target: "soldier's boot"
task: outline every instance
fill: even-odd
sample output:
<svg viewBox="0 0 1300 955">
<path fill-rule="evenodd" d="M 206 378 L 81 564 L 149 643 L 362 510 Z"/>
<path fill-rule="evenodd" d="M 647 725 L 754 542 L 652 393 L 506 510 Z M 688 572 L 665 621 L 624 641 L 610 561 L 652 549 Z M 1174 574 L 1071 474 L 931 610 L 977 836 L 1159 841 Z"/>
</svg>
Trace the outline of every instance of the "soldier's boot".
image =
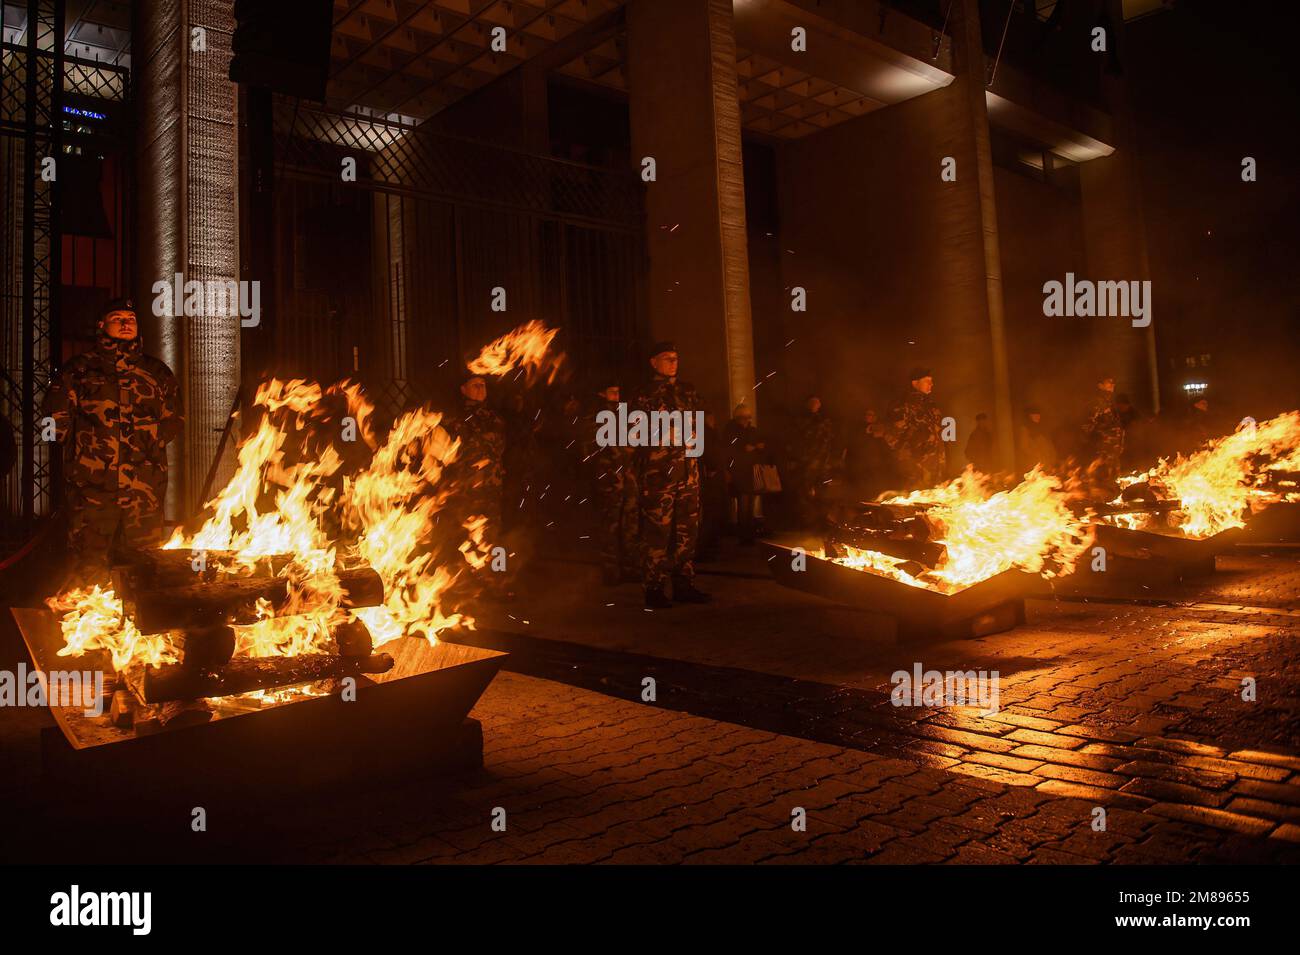
<svg viewBox="0 0 1300 955">
<path fill-rule="evenodd" d="M 694 586 L 692 578 L 684 577 L 674 577 L 672 588 L 674 601 L 681 603 L 694 603 L 699 604 L 712 602 L 712 596 L 699 590 Z"/>
<path fill-rule="evenodd" d="M 672 601 L 666 596 L 662 585 L 645 588 L 645 605 L 647 609 L 667 609 L 672 607 Z"/>
</svg>

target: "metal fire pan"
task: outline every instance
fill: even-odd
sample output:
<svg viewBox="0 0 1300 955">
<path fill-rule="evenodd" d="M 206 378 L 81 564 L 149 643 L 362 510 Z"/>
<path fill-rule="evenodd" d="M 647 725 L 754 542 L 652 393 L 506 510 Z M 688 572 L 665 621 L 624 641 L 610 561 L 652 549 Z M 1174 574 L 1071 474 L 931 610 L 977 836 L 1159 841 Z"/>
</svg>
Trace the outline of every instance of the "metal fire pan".
<svg viewBox="0 0 1300 955">
<path fill-rule="evenodd" d="M 951 595 L 911 586 L 881 575 L 845 567 L 830 561 L 808 556 L 805 571 L 793 570 L 793 549 L 775 543 L 763 542 L 764 556 L 775 580 L 785 586 L 893 618 L 901 637 L 949 637 L 974 636 L 1009 629 L 1024 621 L 1024 596 L 1029 587 L 1026 576 L 1016 571 L 1007 571 Z"/>
</svg>

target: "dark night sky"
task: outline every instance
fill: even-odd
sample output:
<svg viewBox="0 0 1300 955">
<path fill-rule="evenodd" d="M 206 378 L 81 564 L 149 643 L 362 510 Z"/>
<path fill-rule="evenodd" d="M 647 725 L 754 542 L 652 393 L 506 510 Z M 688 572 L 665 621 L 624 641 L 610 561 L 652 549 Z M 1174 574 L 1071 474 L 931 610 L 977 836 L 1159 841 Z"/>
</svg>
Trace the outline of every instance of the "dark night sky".
<svg viewBox="0 0 1300 955">
<path fill-rule="evenodd" d="M 1300 97 L 1297 92 L 1293 26 L 1278 14 L 1288 4 L 1181 0 L 1176 9 L 1128 24 L 1125 63 L 1138 131 L 1162 376 L 1167 397 L 1186 380 L 1208 380 L 1218 407 L 1258 415 L 1300 406 L 1300 188 L 1296 175 L 1300 146 Z M 1241 161 L 1247 155 L 1258 160 L 1258 182 L 1241 181 Z M 1209 369 L 1187 369 L 1184 356 L 1207 353 L 1212 356 Z"/>
</svg>

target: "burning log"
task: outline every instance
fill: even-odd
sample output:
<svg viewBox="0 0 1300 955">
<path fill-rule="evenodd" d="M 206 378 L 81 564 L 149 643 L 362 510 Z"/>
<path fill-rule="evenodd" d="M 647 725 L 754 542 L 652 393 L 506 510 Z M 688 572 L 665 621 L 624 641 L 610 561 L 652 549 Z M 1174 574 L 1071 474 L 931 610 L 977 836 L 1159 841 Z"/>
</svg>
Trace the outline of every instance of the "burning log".
<svg viewBox="0 0 1300 955">
<path fill-rule="evenodd" d="M 114 582 L 119 593 L 131 593 L 136 590 L 183 586 L 201 582 L 211 582 L 225 576 L 269 577 L 278 575 L 292 560 L 291 555 L 276 555 L 260 558 L 251 572 L 238 562 L 238 555 L 230 551 L 199 551 L 187 549 L 153 549 L 132 552 L 128 563 L 114 568 Z M 240 566 L 239 574 L 221 575 L 222 568 Z"/>
<path fill-rule="evenodd" d="M 1123 488 L 1120 494 L 1120 500 L 1127 502 L 1158 502 L 1164 500 L 1163 496 L 1156 491 L 1149 481 L 1138 481 Z"/>
<path fill-rule="evenodd" d="M 177 587 L 136 591 L 130 610 L 136 625 L 142 633 L 157 633 L 172 630 L 211 627 L 221 622 L 252 623 L 256 621 L 255 604 L 261 598 L 278 610 L 286 605 L 290 597 L 289 579 L 276 577 L 227 578 Z M 383 581 L 370 567 L 339 571 L 337 575 L 343 590 L 342 607 L 367 607 L 381 605 L 384 599 Z"/>
<path fill-rule="evenodd" d="M 235 631 L 227 624 L 220 623 L 211 626 L 194 628 L 183 631 L 180 641 L 182 650 L 182 664 L 190 668 L 212 669 L 226 663 L 232 658 L 236 645 Z"/>
<path fill-rule="evenodd" d="M 930 541 L 932 527 L 917 508 L 864 503 L 856 516 L 829 525 L 825 544 L 827 554 L 833 558 L 843 555 L 839 545 L 881 553 L 930 568 L 940 566 L 947 560 L 947 550 L 944 544 Z"/>
<path fill-rule="evenodd" d="M 1181 501 L 1161 500 L 1157 501 L 1145 500 L 1137 500 L 1120 503 L 1106 503 L 1093 505 L 1092 509 L 1100 516 L 1106 516 L 1120 514 L 1165 514 L 1181 510 Z"/>
<path fill-rule="evenodd" d="M 943 565 L 948 552 L 943 544 L 899 535 L 895 532 L 841 525 L 828 530 L 825 552 L 832 558 L 841 556 L 839 545 L 878 552 L 929 568 Z"/>
<path fill-rule="evenodd" d="M 913 528 L 913 521 L 919 520 L 924 524 L 922 517 L 924 506 L 919 504 L 893 504 L 870 502 L 860 502 L 856 507 L 856 513 L 853 518 L 844 522 L 879 529 L 893 529 L 901 527 Z M 921 536 L 929 536 L 929 525 L 925 524 L 924 530 L 914 531 Z"/>
<path fill-rule="evenodd" d="M 333 629 L 333 635 L 339 654 L 345 657 L 369 657 L 373 651 L 373 639 L 366 625 L 357 617 Z"/>
<path fill-rule="evenodd" d="M 234 659 L 217 671 L 196 669 L 176 664 L 145 667 L 139 693 L 146 703 L 153 704 L 233 695 L 276 687 L 368 673 L 384 673 L 394 665 L 389 654 L 381 653 L 362 657 L 349 657 L 327 654 L 307 654 L 285 657 L 243 658 Z"/>
<path fill-rule="evenodd" d="M 214 715 L 211 708 L 202 700 L 188 700 L 186 701 L 169 701 L 158 705 L 140 704 L 135 706 L 133 727 L 137 736 L 148 736 L 164 731 L 205 724 L 211 721 Z"/>
<path fill-rule="evenodd" d="M 111 724 L 119 728 L 130 728 L 134 721 L 134 697 L 125 689 L 116 689 L 112 696 L 112 701 L 109 711 L 109 717 Z"/>
</svg>

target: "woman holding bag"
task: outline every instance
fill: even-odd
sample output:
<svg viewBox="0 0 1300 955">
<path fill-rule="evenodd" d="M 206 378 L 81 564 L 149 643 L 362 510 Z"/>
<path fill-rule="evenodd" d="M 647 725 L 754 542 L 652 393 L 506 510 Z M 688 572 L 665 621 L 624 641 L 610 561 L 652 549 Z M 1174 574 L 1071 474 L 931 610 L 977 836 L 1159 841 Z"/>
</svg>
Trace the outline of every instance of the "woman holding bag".
<svg viewBox="0 0 1300 955">
<path fill-rule="evenodd" d="M 728 460 L 728 480 L 730 494 L 737 499 L 737 532 L 741 544 L 748 546 L 754 544 L 755 503 L 757 493 L 769 493 L 767 475 L 769 470 L 775 471 L 768 462 L 765 439 L 759 429 L 754 426 L 752 412 L 747 405 L 743 404 L 736 407 L 732 420 L 728 423 L 724 435 Z M 771 490 L 779 490 L 779 485 Z"/>
</svg>

